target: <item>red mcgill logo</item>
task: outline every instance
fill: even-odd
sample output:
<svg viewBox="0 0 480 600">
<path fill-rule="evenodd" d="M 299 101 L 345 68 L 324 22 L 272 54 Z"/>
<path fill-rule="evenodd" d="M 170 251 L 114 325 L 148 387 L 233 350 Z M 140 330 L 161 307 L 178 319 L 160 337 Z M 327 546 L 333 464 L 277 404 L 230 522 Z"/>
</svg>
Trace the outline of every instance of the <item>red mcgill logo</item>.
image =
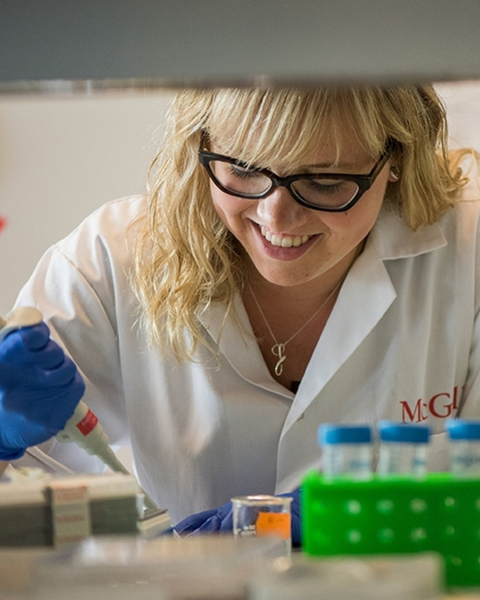
<svg viewBox="0 0 480 600">
<path fill-rule="evenodd" d="M 438 393 L 427 399 L 420 398 L 414 401 L 400 401 L 401 411 L 401 421 L 407 423 L 419 423 L 424 421 L 431 417 L 445 419 L 454 416 L 454 412 L 458 409 L 459 402 L 463 391 L 463 387 L 455 386 L 452 392 L 444 392 Z"/>
</svg>

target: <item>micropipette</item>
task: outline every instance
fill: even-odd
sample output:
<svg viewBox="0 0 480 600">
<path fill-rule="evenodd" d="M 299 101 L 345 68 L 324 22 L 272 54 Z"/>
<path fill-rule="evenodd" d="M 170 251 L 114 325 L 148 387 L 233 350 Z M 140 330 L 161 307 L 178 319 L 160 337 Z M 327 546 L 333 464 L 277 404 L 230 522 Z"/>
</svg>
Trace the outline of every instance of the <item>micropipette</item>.
<svg viewBox="0 0 480 600">
<path fill-rule="evenodd" d="M 26 327 L 36 325 L 42 321 L 42 314 L 36 309 L 32 307 L 19 307 L 7 314 L 5 318 L 0 317 L 0 342 L 11 332 L 22 327 Z"/>
<path fill-rule="evenodd" d="M 96 416 L 83 401 L 80 401 L 75 410 L 63 429 L 55 437 L 60 442 L 74 442 L 81 447 L 88 453 L 96 456 L 113 471 L 127 474 L 131 474 L 116 456 L 110 447 L 108 437 Z M 0 343 L 8 333 L 17 329 L 38 324 L 42 321 L 43 317 L 40 311 L 32 307 L 19 307 L 8 313 L 4 319 L 0 316 Z M 146 508 L 158 508 L 144 490 L 141 490 L 143 495 Z"/>
</svg>

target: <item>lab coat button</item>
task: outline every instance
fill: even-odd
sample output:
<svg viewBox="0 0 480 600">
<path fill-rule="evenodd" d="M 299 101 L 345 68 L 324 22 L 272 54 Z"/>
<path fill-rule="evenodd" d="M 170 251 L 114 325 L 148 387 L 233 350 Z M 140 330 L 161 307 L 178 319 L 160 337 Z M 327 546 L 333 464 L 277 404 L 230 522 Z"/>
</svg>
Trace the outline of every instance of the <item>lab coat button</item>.
<svg viewBox="0 0 480 600">
<path fill-rule="evenodd" d="M 302 413 L 297 420 L 297 422 L 299 422 L 303 420 L 304 418 L 304 413 Z"/>
</svg>

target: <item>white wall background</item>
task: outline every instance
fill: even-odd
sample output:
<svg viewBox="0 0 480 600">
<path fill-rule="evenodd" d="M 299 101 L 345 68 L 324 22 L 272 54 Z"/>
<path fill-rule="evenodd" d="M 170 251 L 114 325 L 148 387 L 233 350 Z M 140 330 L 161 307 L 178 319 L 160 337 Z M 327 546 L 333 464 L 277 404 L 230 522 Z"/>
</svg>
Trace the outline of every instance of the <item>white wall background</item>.
<svg viewBox="0 0 480 600">
<path fill-rule="evenodd" d="M 67 234 L 90 212 L 105 202 L 123 196 L 144 192 L 148 166 L 162 137 L 163 117 L 172 97 L 170 92 L 131 93 L 65 97 L 49 96 L 0 97 L 0 216 L 7 218 L 7 225 L 0 233 L 0 315 L 9 310 L 19 289 L 29 276 L 41 254 L 53 243 Z M 480 82 L 438 84 L 437 88 L 445 101 L 449 115 L 451 134 L 457 143 L 472 145 L 480 151 Z"/>
<path fill-rule="evenodd" d="M 444 83 L 437 83 L 435 87 L 440 96 L 442 97 L 447 108 L 451 146 L 453 147 L 462 146 L 471 146 L 480 152 L 480 80 L 468 81 Z"/>
<path fill-rule="evenodd" d="M 173 95 L 167 92 L 131 93 L 65 97 L 51 96 L 38 96 L 0 97 L 0 216 L 6 218 L 6 225 L 0 233 L 0 315 L 9 311 L 20 288 L 29 276 L 41 254 L 53 243 L 65 236 L 86 216 L 103 203 L 123 196 L 145 192 L 147 169 L 162 138 L 164 116 Z"/>
</svg>

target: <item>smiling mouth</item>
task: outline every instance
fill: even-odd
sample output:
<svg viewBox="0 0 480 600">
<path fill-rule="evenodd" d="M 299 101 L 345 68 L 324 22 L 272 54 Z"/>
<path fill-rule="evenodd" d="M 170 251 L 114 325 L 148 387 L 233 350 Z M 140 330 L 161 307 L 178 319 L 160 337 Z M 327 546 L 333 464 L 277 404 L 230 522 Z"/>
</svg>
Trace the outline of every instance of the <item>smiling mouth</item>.
<svg viewBox="0 0 480 600">
<path fill-rule="evenodd" d="M 265 227 L 261 225 L 260 230 L 263 237 L 274 246 L 283 247 L 283 248 L 298 247 L 306 243 L 312 236 L 305 235 L 301 236 L 281 236 L 277 234 L 272 234 L 272 232 Z"/>
</svg>

